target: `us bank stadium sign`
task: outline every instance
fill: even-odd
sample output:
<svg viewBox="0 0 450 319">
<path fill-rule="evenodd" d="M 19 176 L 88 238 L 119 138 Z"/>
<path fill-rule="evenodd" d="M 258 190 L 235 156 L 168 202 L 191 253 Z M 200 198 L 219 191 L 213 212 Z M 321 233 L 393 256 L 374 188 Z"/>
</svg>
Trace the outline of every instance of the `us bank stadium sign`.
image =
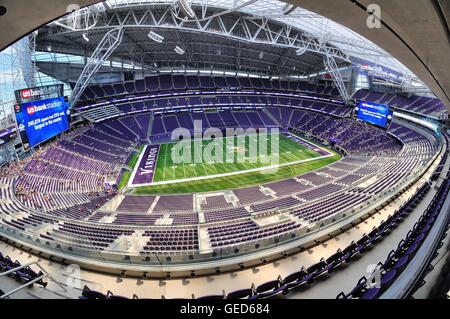
<svg viewBox="0 0 450 319">
<path fill-rule="evenodd" d="M 405 80 L 405 76 L 401 73 L 386 67 L 361 59 L 353 58 L 352 61 L 355 66 L 363 73 L 370 77 L 384 79 L 394 81 L 400 83 Z"/>
<path fill-rule="evenodd" d="M 47 99 L 53 98 L 57 98 L 63 96 L 64 90 L 62 83 L 57 85 L 41 86 L 42 87 L 29 88 L 15 91 L 16 100 L 18 104 L 20 104 L 37 101 Z"/>
</svg>

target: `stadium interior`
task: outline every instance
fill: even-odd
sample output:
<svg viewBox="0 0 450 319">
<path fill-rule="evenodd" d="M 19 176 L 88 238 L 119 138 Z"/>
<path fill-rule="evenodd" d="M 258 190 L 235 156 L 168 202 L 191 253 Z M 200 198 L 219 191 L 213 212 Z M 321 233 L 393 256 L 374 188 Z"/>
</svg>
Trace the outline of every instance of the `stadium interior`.
<svg viewBox="0 0 450 319">
<path fill-rule="evenodd" d="M 450 2 L 412 0 L 400 1 L 294 0 L 119 0 L 98 1 L 7 0 L 0 3 L 0 299 L 450 299 L 450 195 L 449 121 L 450 99 Z"/>
</svg>

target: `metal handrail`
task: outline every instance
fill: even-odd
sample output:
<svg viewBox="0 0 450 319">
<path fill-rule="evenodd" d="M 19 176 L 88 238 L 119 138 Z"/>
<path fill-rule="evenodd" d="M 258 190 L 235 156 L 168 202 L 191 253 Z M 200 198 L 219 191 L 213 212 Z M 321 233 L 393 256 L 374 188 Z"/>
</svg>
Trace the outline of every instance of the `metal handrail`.
<svg viewBox="0 0 450 319">
<path fill-rule="evenodd" d="M 432 259 L 440 242 L 442 241 L 442 235 L 445 231 L 447 225 L 450 218 L 450 196 L 445 201 L 445 202 L 437 219 L 430 232 L 419 250 L 411 261 L 393 285 L 386 290 L 380 298 L 383 299 L 399 299 L 408 297 L 416 285 L 418 280 L 422 278 Z"/>
<path fill-rule="evenodd" d="M 440 212 L 428 235 L 418 251 L 398 278 L 380 297 L 380 299 L 396 299 L 407 298 L 412 292 L 418 281 L 422 279 L 424 274 L 429 266 L 430 262 L 433 258 L 439 244 L 442 240 L 442 236 L 445 231 L 450 219 L 450 197 L 447 197 L 444 202 Z M 430 209 L 431 202 L 430 204 L 425 213 Z M 441 166 L 448 166 L 447 163 Z M 444 181 L 447 179 L 441 177 Z M 443 183 L 441 186 L 445 186 Z"/>
<path fill-rule="evenodd" d="M 0 296 L 0 299 L 5 299 L 14 294 L 40 281 L 45 278 L 49 279 L 50 281 L 51 277 L 49 274 L 38 262 L 34 261 L 9 270 L 0 274 L 0 278 L 6 276 L 15 272 L 29 267 L 33 265 L 35 265 L 40 269 L 43 274 L 40 276 L 16 288 L 11 291 Z M 59 282 L 55 281 L 55 283 L 63 289 L 65 289 Z"/>
</svg>

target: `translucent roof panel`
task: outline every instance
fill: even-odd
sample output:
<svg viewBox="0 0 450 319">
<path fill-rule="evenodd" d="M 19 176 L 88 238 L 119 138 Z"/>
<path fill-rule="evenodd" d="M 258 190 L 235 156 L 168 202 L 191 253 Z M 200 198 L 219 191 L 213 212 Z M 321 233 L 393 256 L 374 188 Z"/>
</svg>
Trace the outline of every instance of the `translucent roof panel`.
<svg viewBox="0 0 450 319">
<path fill-rule="evenodd" d="M 397 60 L 377 45 L 342 25 L 322 16 L 298 7 L 287 16 L 282 13 L 287 5 L 285 2 L 276 0 L 186 0 L 190 5 L 225 9 L 223 13 L 231 11 L 239 11 L 246 14 L 261 17 L 269 18 L 276 21 L 290 25 L 303 31 L 313 37 L 337 47 L 350 56 L 367 60 L 374 63 L 379 64 L 400 72 L 409 77 L 416 78 L 412 72 Z M 98 5 L 108 8 L 148 5 L 166 5 L 176 3 L 176 0 L 108 0 L 103 4 Z"/>
</svg>

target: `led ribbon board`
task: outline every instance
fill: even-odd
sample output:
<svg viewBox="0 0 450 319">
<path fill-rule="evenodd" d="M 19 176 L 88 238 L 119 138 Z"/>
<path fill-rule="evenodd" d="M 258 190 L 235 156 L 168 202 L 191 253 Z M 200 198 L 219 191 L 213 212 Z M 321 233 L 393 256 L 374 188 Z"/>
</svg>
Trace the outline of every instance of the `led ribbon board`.
<svg viewBox="0 0 450 319">
<path fill-rule="evenodd" d="M 53 85 L 30 88 L 15 91 L 16 99 L 16 103 L 20 104 L 32 102 L 53 98 L 57 98 L 64 95 L 64 89 L 62 84 L 56 84 L 58 85 Z"/>
<path fill-rule="evenodd" d="M 392 112 L 387 105 L 377 104 L 378 103 L 367 102 L 361 101 L 357 109 L 357 115 L 360 120 L 382 127 L 387 127 L 388 123 L 392 118 Z"/>
</svg>

